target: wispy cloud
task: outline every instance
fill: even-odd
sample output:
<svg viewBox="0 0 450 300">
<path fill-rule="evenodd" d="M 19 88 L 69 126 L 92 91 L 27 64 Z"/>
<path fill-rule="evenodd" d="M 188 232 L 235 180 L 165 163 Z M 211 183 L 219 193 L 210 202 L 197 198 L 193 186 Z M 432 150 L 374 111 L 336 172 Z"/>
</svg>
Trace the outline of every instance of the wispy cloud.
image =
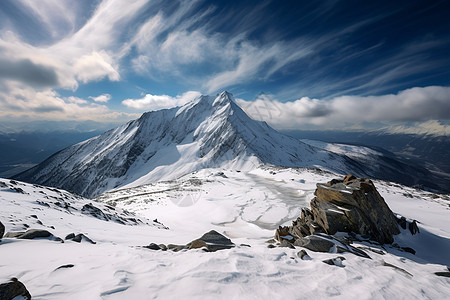
<svg viewBox="0 0 450 300">
<path fill-rule="evenodd" d="M 104 94 L 94 97 L 92 96 L 88 97 L 96 102 L 105 103 L 107 103 L 110 99 L 111 101 L 111 95 L 109 94 Z"/>
<path fill-rule="evenodd" d="M 150 111 L 181 106 L 193 100 L 201 95 L 201 93 L 196 91 L 188 91 L 179 96 L 173 97 L 166 95 L 157 95 L 147 94 L 143 97 L 139 99 L 127 99 L 121 102 L 127 107 L 141 111 Z"/>
</svg>

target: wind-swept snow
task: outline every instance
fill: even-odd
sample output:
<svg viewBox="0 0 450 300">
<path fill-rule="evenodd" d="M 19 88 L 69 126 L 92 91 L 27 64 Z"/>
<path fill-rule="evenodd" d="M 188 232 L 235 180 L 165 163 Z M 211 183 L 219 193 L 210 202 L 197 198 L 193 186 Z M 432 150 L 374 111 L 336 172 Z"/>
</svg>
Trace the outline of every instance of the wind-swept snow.
<svg viewBox="0 0 450 300">
<path fill-rule="evenodd" d="M 419 221 L 420 233 L 413 236 L 406 230 L 396 237 L 396 243 L 403 247 L 412 247 L 418 252 L 414 255 L 387 245 L 383 247 L 366 243 L 353 243 L 354 247 L 366 247 L 384 251 L 384 255 L 366 250 L 372 260 L 345 253 L 318 253 L 307 250 L 311 260 L 302 260 L 296 255 L 302 248 L 268 248 L 266 241 L 273 237 L 274 229 L 281 225 L 287 225 L 300 214 L 301 207 L 308 207 L 317 183 L 336 178 L 335 174 L 305 169 L 263 167 L 244 172 L 228 169 L 203 169 L 178 179 L 108 192 L 91 201 L 62 191 L 5 180 L 0 190 L 0 219 L 8 231 L 25 229 L 25 223 L 32 228 L 43 228 L 62 238 L 70 232 L 84 233 L 98 244 L 67 242 L 61 243 L 48 240 L 21 240 L 5 238 L 0 242 L 0 283 L 16 276 L 26 285 L 34 299 L 300 299 L 321 299 L 325 298 L 350 299 L 446 299 L 450 293 L 450 278 L 435 276 L 435 272 L 445 271 L 450 262 L 450 213 L 448 197 L 420 191 L 383 181 L 374 182 L 380 193 L 394 212 Z M 185 244 L 213 229 L 230 237 L 237 247 L 212 253 L 195 250 L 177 252 L 152 250 L 139 247 L 150 243 Z M 80 213 L 80 208 L 88 203 L 123 217 L 133 217 L 144 221 L 136 225 L 123 225 L 117 222 L 101 220 L 90 215 Z M 321 261 L 339 256 L 345 257 L 340 266 L 331 266 Z M 69 203 L 76 209 L 65 209 L 53 203 L 62 201 Z M 57 268 L 72 263 L 72 268 Z M 22 189 L 25 193 L 16 192 L 13 187 Z"/>
</svg>

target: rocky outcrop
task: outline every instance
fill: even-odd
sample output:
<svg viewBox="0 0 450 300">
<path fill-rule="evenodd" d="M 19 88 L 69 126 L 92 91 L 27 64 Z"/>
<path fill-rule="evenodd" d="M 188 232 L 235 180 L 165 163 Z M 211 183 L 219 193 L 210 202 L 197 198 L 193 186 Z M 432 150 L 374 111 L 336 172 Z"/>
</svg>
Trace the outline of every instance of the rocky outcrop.
<svg viewBox="0 0 450 300">
<path fill-rule="evenodd" d="M 60 238 L 53 235 L 53 234 L 46 230 L 38 229 L 30 229 L 25 232 L 7 232 L 4 237 L 7 238 L 29 239 L 43 238 L 51 240 L 63 242 L 64 241 Z"/>
<path fill-rule="evenodd" d="M 228 238 L 214 230 L 211 230 L 203 235 L 203 236 L 185 245 L 178 245 L 170 244 L 166 246 L 162 244 L 151 243 L 147 246 L 144 246 L 144 248 L 155 250 L 164 250 L 162 251 L 171 250 L 177 252 L 183 250 L 202 249 L 207 252 L 214 252 L 220 250 L 229 249 L 235 247 L 235 244 Z"/>
<path fill-rule="evenodd" d="M 7 300 L 13 299 L 18 296 L 21 296 L 27 299 L 31 299 L 31 295 L 27 289 L 26 288 L 24 284 L 17 280 L 17 278 L 12 278 L 9 282 L 0 284 L 0 299 L 9 299 Z"/>
<path fill-rule="evenodd" d="M 303 209 L 300 218 L 294 221 L 292 226 L 286 227 L 280 227 L 276 232 L 275 238 L 279 241 L 288 240 L 294 244 L 297 239 L 320 233 L 331 235 L 342 232 L 359 234 L 364 237 L 382 244 L 388 244 L 394 241 L 393 235 L 400 233 L 396 218 L 376 189 L 372 181 L 365 178 L 357 178 L 352 175 L 347 175 L 344 180 L 334 179 L 325 184 L 317 184 L 317 188 L 315 192 L 315 198 L 310 202 L 311 209 Z"/>
</svg>

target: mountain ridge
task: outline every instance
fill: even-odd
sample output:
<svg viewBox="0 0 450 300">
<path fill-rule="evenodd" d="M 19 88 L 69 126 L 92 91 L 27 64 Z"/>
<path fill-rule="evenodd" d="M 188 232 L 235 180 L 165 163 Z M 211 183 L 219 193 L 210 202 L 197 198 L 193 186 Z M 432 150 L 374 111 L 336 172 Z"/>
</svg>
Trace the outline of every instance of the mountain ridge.
<svg viewBox="0 0 450 300">
<path fill-rule="evenodd" d="M 288 167 L 309 167 L 320 168 L 339 173 L 353 173 L 359 176 L 369 176 L 381 179 L 388 179 L 411 185 L 416 184 L 415 179 L 410 177 L 411 168 L 403 164 L 389 169 L 389 165 L 383 164 L 389 171 L 377 169 L 377 163 L 384 159 L 381 153 L 360 150 L 368 157 L 351 156 L 345 153 L 329 151 L 326 147 L 308 144 L 278 132 L 265 123 L 253 120 L 234 102 L 234 98 L 229 92 L 222 92 L 215 97 L 201 96 L 192 102 L 180 107 L 144 113 L 141 117 L 95 137 L 71 146 L 56 153 L 40 164 L 14 177 L 15 179 L 62 188 L 88 197 L 92 197 L 116 188 L 136 186 L 162 180 L 171 180 L 200 169 L 213 167 L 228 168 L 246 171 L 253 169 L 262 164 L 269 164 Z M 418 175 L 424 177 L 429 175 L 426 171 L 416 169 Z"/>
</svg>

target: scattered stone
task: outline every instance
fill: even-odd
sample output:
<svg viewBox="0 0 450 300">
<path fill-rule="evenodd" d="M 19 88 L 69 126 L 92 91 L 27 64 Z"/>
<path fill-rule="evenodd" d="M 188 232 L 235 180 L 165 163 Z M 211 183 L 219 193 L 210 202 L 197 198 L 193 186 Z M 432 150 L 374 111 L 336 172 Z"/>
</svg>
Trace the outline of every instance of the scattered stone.
<svg viewBox="0 0 450 300">
<path fill-rule="evenodd" d="M 413 249 L 409 247 L 401 247 L 399 248 L 405 252 L 411 253 L 411 254 L 415 255 L 416 253 L 417 252 Z"/>
<path fill-rule="evenodd" d="M 279 247 L 287 247 L 292 249 L 296 249 L 294 248 L 296 247 L 287 240 L 283 239 L 280 244 Z"/>
<path fill-rule="evenodd" d="M 311 260 L 311 257 L 307 254 L 306 250 L 302 250 L 298 252 L 297 255 L 300 259 L 305 260 Z"/>
<path fill-rule="evenodd" d="M 274 239 L 269 239 L 271 240 L 267 240 L 266 243 L 268 243 L 272 244 L 276 243 L 276 240 Z"/>
<path fill-rule="evenodd" d="M 93 244 L 96 244 L 96 242 L 95 242 L 85 235 L 81 233 L 80 233 L 76 235 L 73 233 L 71 233 L 65 237 L 65 240 L 71 240 L 75 242 L 80 243 L 83 241 Z"/>
<path fill-rule="evenodd" d="M 276 248 L 276 246 L 272 244 L 270 244 L 266 247 L 271 248 Z"/>
<path fill-rule="evenodd" d="M 294 221 L 292 226 L 281 227 L 276 231 L 275 238 L 279 241 L 293 237 L 294 240 L 319 233 L 324 233 L 330 235 L 336 234 L 338 232 L 344 232 L 365 235 L 372 240 L 384 244 L 389 244 L 394 241 L 393 235 L 400 233 L 396 218 L 374 186 L 371 180 L 364 178 L 357 178 L 349 174 L 344 180 L 334 179 L 325 184 L 317 184 L 317 188 L 315 192 L 315 197 L 311 202 L 311 209 L 302 209 L 301 217 Z"/>
<path fill-rule="evenodd" d="M 53 234 L 46 230 L 38 229 L 30 229 L 24 232 L 23 231 L 19 232 L 10 232 L 6 233 L 4 237 L 10 238 L 25 239 L 48 238 L 47 239 L 55 241 L 63 242 L 64 241 L 60 238 L 53 235 Z"/>
<path fill-rule="evenodd" d="M 154 243 L 150 243 L 148 246 L 145 246 L 143 247 L 151 250 L 161 250 L 161 247 L 158 245 Z"/>
<path fill-rule="evenodd" d="M 329 240 L 323 238 L 316 235 L 313 235 L 297 239 L 293 245 L 303 247 L 315 252 L 329 252 L 331 248 L 335 245 L 335 243 Z"/>
<path fill-rule="evenodd" d="M 342 262 L 345 260 L 346 260 L 345 257 L 340 256 L 335 258 L 324 260 L 323 261 L 323 262 L 329 265 L 333 265 L 341 267 L 345 267 Z"/>
<path fill-rule="evenodd" d="M 443 272 L 435 272 L 434 274 L 438 276 L 445 277 L 450 277 L 450 273 L 449 271 L 445 272 L 445 271 Z"/>
<path fill-rule="evenodd" d="M 3 236 L 6 238 L 17 238 L 25 233 L 24 231 L 19 231 L 21 232 L 8 232 Z"/>
<path fill-rule="evenodd" d="M 30 215 L 30 217 L 37 219 L 38 219 L 37 215 Z"/>
<path fill-rule="evenodd" d="M 240 247 L 246 247 L 251 248 L 251 245 L 245 244 L 240 244 Z"/>
<path fill-rule="evenodd" d="M 399 267 L 386 262 L 383 260 L 382 259 L 382 264 L 383 266 L 387 266 L 393 268 L 402 272 L 412 277 L 413 277 L 413 275 L 407 271 Z"/>
<path fill-rule="evenodd" d="M 12 189 L 12 190 L 18 193 L 22 194 L 26 194 L 26 193 L 22 188 L 14 187 L 10 189 Z"/>
<path fill-rule="evenodd" d="M 55 271 L 61 269 L 67 268 L 71 268 L 74 267 L 74 264 L 68 264 L 60 266 L 59 267 L 55 269 Z"/>
<path fill-rule="evenodd" d="M 28 230 L 23 234 L 22 235 L 17 237 L 17 238 L 22 239 L 28 239 L 43 238 L 47 238 L 53 236 L 49 231 L 40 229 L 31 229 L 29 230 Z"/>
<path fill-rule="evenodd" d="M 397 218 L 397 222 L 399 226 L 401 226 L 402 229 L 406 229 L 407 223 L 406 218 L 403 216 L 399 217 L 401 218 Z"/>
<path fill-rule="evenodd" d="M 25 285 L 16 278 L 12 278 L 9 282 L 0 284 L 0 299 L 9 300 L 13 299 L 18 296 L 22 296 L 27 299 L 29 300 L 31 299 L 31 295 L 27 289 L 26 289 Z"/>
<path fill-rule="evenodd" d="M 412 235 L 415 235 L 416 233 L 420 233 L 417 223 L 416 219 L 415 221 L 414 219 L 409 225 L 408 227 Z"/>
<path fill-rule="evenodd" d="M 214 252 L 219 250 L 230 249 L 236 245 L 229 239 L 216 231 L 212 230 L 210 232 L 206 233 L 201 237 L 191 242 L 186 245 L 179 245 L 169 244 L 166 246 L 162 244 L 158 245 L 154 243 L 143 247 L 148 249 L 157 250 L 171 250 L 177 252 L 183 250 L 198 249 L 202 249 L 208 252 Z"/>
<path fill-rule="evenodd" d="M 102 220 L 109 221 L 110 219 L 102 210 L 89 203 L 90 204 L 86 204 L 82 207 L 81 211 L 83 214 L 90 215 L 94 217 Z"/>
</svg>

